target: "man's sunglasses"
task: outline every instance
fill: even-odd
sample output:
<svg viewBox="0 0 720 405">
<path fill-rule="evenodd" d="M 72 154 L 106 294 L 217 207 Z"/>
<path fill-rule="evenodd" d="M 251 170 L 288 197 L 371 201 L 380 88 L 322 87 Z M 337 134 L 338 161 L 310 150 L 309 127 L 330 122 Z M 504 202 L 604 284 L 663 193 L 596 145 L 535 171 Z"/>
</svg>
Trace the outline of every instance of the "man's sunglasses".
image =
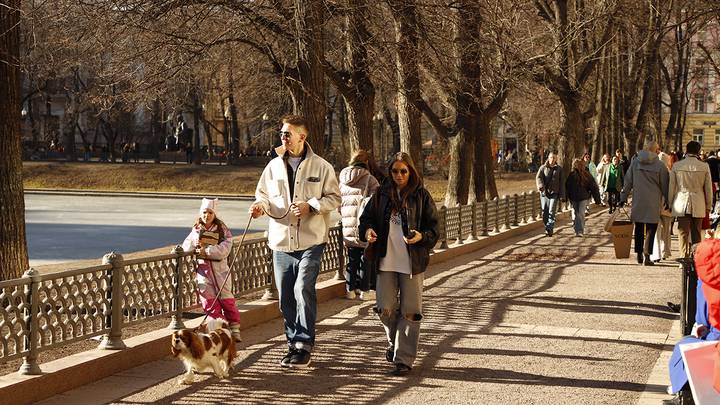
<svg viewBox="0 0 720 405">
<path fill-rule="evenodd" d="M 393 169 L 390 171 L 394 174 L 400 174 L 404 175 L 408 174 L 409 171 L 406 169 Z"/>
</svg>

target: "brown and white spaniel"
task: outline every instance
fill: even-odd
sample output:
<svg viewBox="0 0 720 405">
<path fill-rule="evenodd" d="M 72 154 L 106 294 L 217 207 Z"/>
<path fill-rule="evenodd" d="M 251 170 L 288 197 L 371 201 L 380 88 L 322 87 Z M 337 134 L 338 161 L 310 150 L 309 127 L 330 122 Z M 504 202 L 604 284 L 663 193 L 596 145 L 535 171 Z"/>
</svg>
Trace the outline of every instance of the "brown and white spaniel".
<svg viewBox="0 0 720 405">
<path fill-rule="evenodd" d="M 235 342 L 226 323 L 223 323 L 219 329 L 208 331 L 205 324 L 196 329 L 185 329 L 172 333 L 171 351 L 174 357 L 179 357 L 184 363 L 187 371 L 177 383 L 181 384 L 191 384 L 194 380 L 194 372 L 201 372 L 210 368 L 218 378 L 228 378 L 232 362 L 236 355 Z"/>
</svg>

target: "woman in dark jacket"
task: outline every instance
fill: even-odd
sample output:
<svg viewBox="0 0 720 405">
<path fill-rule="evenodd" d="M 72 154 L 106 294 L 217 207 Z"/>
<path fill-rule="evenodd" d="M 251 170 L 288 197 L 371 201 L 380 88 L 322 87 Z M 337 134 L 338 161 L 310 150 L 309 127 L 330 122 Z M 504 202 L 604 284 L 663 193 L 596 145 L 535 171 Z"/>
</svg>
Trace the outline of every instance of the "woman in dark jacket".
<svg viewBox="0 0 720 405">
<path fill-rule="evenodd" d="M 571 203 L 573 211 L 573 226 L 577 237 L 582 237 L 584 233 L 585 212 L 590 199 L 593 198 L 596 204 L 601 204 L 598 185 L 588 170 L 584 160 L 580 159 L 574 159 L 571 172 L 566 181 L 565 185 L 567 196 Z"/>
<path fill-rule="evenodd" d="M 390 160 L 389 177 L 368 202 L 360 219 L 359 235 L 361 239 L 370 243 L 366 257 L 378 270 L 376 287 L 377 305 L 375 309 L 385 329 L 389 346 L 386 352 L 386 360 L 395 364 L 394 375 L 405 375 L 410 371 L 416 357 L 419 338 L 420 322 L 422 318 L 422 294 L 424 274 L 428 264 L 430 251 L 436 244 L 439 236 L 436 206 L 429 192 L 425 189 L 408 153 L 399 152 Z"/>
</svg>

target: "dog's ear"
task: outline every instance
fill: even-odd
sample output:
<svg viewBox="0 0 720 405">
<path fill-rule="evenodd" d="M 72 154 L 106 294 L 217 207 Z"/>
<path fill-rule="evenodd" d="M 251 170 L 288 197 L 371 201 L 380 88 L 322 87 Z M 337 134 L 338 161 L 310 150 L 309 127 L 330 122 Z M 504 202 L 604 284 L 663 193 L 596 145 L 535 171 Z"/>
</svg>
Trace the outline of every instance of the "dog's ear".
<svg viewBox="0 0 720 405">
<path fill-rule="evenodd" d="M 196 327 L 197 328 L 192 329 L 193 332 L 198 333 L 208 333 L 208 325 L 205 323 L 203 323 Z"/>
<path fill-rule="evenodd" d="M 175 339 L 177 338 L 178 334 L 178 332 L 174 332 L 171 336 L 171 352 L 174 357 L 177 357 L 180 353 L 180 351 L 175 348 Z"/>
<path fill-rule="evenodd" d="M 197 334 L 189 332 L 187 335 L 189 341 L 188 348 L 190 352 L 193 357 L 198 359 L 202 358 L 204 351 L 203 343 L 201 342 L 200 338 Z"/>
</svg>

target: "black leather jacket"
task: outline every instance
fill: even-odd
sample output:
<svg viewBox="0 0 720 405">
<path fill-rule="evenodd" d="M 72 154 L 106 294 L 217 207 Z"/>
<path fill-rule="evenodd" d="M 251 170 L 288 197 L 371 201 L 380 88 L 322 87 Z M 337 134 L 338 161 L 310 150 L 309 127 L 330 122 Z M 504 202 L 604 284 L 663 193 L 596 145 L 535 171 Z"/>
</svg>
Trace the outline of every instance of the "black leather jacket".
<svg viewBox="0 0 720 405">
<path fill-rule="evenodd" d="M 409 229 L 414 229 L 422 233 L 422 239 L 415 244 L 407 245 L 412 267 L 411 272 L 415 274 L 423 273 L 426 269 L 429 262 L 429 252 L 437 243 L 439 236 L 437 210 L 433 199 L 428 191 L 424 187 L 420 186 L 408 195 L 406 203 L 407 208 L 406 215 L 401 215 L 403 231 L 406 235 Z M 375 261 L 386 255 L 389 226 L 390 210 L 389 205 L 391 192 L 395 190 L 393 181 L 388 178 L 368 202 L 360 218 L 359 231 L 359 236 L 362 241 L 366 241 L 365 237 L 367 229 L 373 228 L 377 235 L 377 239 L 375 243 Z"/>
</svg>

